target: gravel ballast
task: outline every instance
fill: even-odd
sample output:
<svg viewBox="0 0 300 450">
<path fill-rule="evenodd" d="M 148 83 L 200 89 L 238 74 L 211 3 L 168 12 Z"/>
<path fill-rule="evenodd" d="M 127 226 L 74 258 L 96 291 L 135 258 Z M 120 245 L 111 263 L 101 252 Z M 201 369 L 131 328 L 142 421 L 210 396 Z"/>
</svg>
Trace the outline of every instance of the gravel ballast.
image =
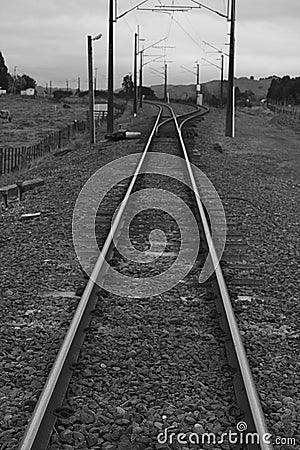
<svg viewBox="0 0 300 450">
<path fill-rule="evenodd" d="M 101 296 L 91 324 L 92 337 L 88 337 L 86 343 L 90 352 L 83 353 L 74 374 L 79 384 L 69 394 L 68 408 L 59 419 L 52 443 L 52 450 L 82 448 L 113 450 L 160 448 L 156 438 L 159 431 L 172 425 L 180 431 L 223 431 L 234 426 L 243 417 L 235 404 L 232 389 L 232 375 L 223 363 L 218 340 L 222 339 L 212 307 L 213 300 L 204 288 L 200 297 L 191 272 L 187 297 L 185 285 L 161 296 L 134 301 L 107 294 Z M 72 151 L 60 157 L 49 156 L 35 162 L 25 171 L 0 178 L 1 185 L 13 183 L 18 179 L 42 177 L 46 185 L 26 194 L 21 205 L 16 204 L 1 212 L 0 250 L 1 254 L 0 329 L 1 345 L 0 380 L 0 449 L 16 449 L 24 431 L 79 300 L 86 278 L 77 260 L 72 244 L 72 217 L 75 201 L 83 185 L 96 170 L 115 158 L 141 150 L 149 127 L 158 108 L 144 106 L 142 114 L 133 120 L 130 109 L 117 121 L 133 131 L 142 131 L 142 141 L 105 142 L 103 128 L 97 136 L 98 143 L 92 149 L 87 145 L 88 136 L 80 136 L 71 145 Z M 244 112 L 238 113 L 237 124 L 240 135 L 234 140 L 223 137 L 224 117 L 222 112 L 213 110 L 197 128 L 195 147 L 200 166 L 217 188 L 228 215 L 241 222 L 250 250 L 246 260 L 256 267 L 251 272 L 251 277 L 263 279 L 263 284 L 249 288 L 229 285 L 239 324 L 270 431 L 275 436 L 296 438 L 297 445 L 275 445 L 275 450 L 291 450 L 300 445 L 299 320 L 298 252 L 297 248 L 299 221 L 298 203 L 299 175 L 295 166 L 287 161 L 285 149 L 277 145 L 273 154 L 258 152 L 277 130 L 273 116 L 263 113 L 257 118 Z M 20 221 L 22 213 L 38 213 L 42 216 L 28 221 Z M 199 381 L 194 374 L 202 363 L 203 379 Z M 230 281 L 237 274 L 224 264 Z M 191 336 L 204 337 L 203 349 Z M 196 353 L 203 354 L 203 360 L 192 361 Z M 205 349 L 215 349 L 206 361 Z M 258 126 L 261 134 L 250 135 Z M 226 392 L 219 377 L 225 377 Z M 264 125 L 269 133 L 268 140 L 264 133 Z M 186 366 L 187 354 L 192 364 Z M 208 449 L 232 447 L 220 447 L 203 446 Z M 293 147 L 298 137 L 293 134 Z M 176 370 L 171 370 L 173 357 Z M 178 112 L 186 108 L 179 105 Z"/>
<path fill-rule="evenodd" d="M 210 282 L 205 286 L 198 284 L 199 268 L 203 264 L 204 254 L 203 248 L 194 269 L 172 289 L 159 295 L 149 297 L 154 287 L 149 280 L 145 280 L 148 296 L 133 298 L 122 294 L 116 296 L 109 292 L 112 285 L 116 288 L 116 283 L 109 272 L 105 279 L 104 289 L 100 294 L 86 338 L 62 410 L 68 412 L 68 416 L 59 418 L 48 450 L 75 448 L 79 449 L 134 450 L 193 448 L 187 437 L 191 433 L 197 434 L 212 433 L 219 437 L 221 432 L 234 429 L 243 416 L 236 403 L 233 385 L 233 372 L 228 366 L 224 346 L 224 336 L 219 324 L 213 295 L 210 291 Z M 132 277 L 130 292 L 135 295 L 138 291 L 136 284 L 139 277 L 152 277 L 166 271 L 178 255 L 186 222 L 186 212 L 178 207 L 178 216 L 183 215 L 180 230 L 177 222 L 165 213 L 146 209 L 144 204 L 152 204 L 156 194 L 148 189 L 160 189 L 159 209 L 166 212 L 168 205 L 161 192 L 168 191 L 180 197 L 192 208 L 191 193 L 178 182 L 158 175 L 146 174 L 138 182 L 138 187 L 149 191 L 128 209 L 145 209 L 133 221 L 130 228 L 131 242 L 141 251 L 149 250 L 149 233 L 153 230 L 164 230 L 168 245 L 162 256 L 153 263 L 133 264 L 116 253 L 110 263 L 119 273 Z M 164 135 L 151 148 L 151 152 L 162 151 L 180 156 L 175 139 Z M 168 168 L 174 178 L 186 168 L 181 160 L 172 163 L 169 159 Z M 152 154 L 146 171 L 161 167 L 162 163 Z M 178 435 L 183 432 L 186 442 L 185 446 L 175 438 L 166 437 L 171 434 Z M 228 449 L 228 443 L 214 442 L 214 449 Z M 190 247 L 195 246 L 196 237 L 189 232 Z M 212 443 L 203 442 L 203 449 L 211 448 Z M 122 251 L 123 236 L 121 231 L 119 247 Z"/>
<path fill-rule="evenodd" d="M 17 180 L 24 180 L 40 177 L 44 179 L 45 186 L 26 193 L 21 204 L 10 204 L 8 210 L 1 210 L 1 230 L 0 243 L 1 259 L 0 282 L 1 286 L 0 297 L 1 304 L 0 317 L 1 356 L 0 369 L 0 419 L 1 423 L 0 448 L 15 449 L 21 438 L 49 372 L 79 300 L 75 294 L 87 281 L 74 252 L 72 238 L 72 216 L 76 198 L 84 184 L 96 169 L 114 159 L 142 149 L 142 141 L 130 141 L 110 142 L 104 141 L 105 128 L 97 136 L 98 144 L 91 148 L 88 144 L 88 135 L 80 136 L 71 144 L 72 151 L 62 157 L 56 157 L 51 154 L 40 160 L 35 160 L 29 168 L 0 178 L 1 186 L 12 184 Z M 143 136 L 147 132 L 157 108 L 144 106 L 145 111 L 137 119 L 132 119 L 130 107 L 116 123 L 127 124 L 128 129 L 141 131 Z M 24 221 L 20 220 L 22 214 L 41 212 L 40 218 Z"/>
<path fill-rule="evenodd" d="M 269 429 L 273 436 L 296 439 L 296 445 L 285 444 L 273 446 L 277 449 L 294 449 L 300 447 L 300 410 L 299 341 L 300 337 L 299 320 L 299 169 L 299 150 L 300 136 L 299 132 L 278 124 L 278 117 L 266 110 L 256 109 L 237 111 L 236 126 L 236 138 L 232 139 L 224 137 L 225 115 L 222 111 L 213 109 L 200 126 L 194 145 L 194 150 L 197 155 L 197 164 L 203 169 L 215 186 L 223 202 L 228 221 L 242 221 L 241 229 L 250 250 L 245 258 L 245 262 L 254 265 L 254 269 L 248 271 L 247 278 L 260 279 L 261 283 L 250 287 L 246 285 L 238 287 L 229 285 L 232 299 L 256 385 L 261 398 Z M 223 266 L 232 279 L 240 275 L 236 269 L 230 272 L 228 263 Z"/>
</svg>

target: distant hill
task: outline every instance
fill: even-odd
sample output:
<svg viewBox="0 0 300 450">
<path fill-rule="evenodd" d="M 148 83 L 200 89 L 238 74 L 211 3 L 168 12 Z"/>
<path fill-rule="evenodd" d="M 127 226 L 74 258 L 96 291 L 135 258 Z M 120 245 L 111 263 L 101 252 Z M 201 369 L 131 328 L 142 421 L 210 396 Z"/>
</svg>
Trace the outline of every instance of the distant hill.
<svg viewBox="0 0 300 450">
<path fill-rule="evenodd" d="M 255 95 L 258 101 L 259 100 L 266 97 L 268 89 L 270 85 L 272 80 L 271 78 L 258 80 L 256 79 L 252 79 L 245 77 L 235 79 L 235 85 L 239 88 L 241 92 L 245 92 L 247 90 L 251 90 Z M 189 85 L 168 85 L 168 91 L 171 98 L 175 99 L 186 100 L 190 97 L 195 96 L 195 85 L 191 84 Z M 212 80 L 212 81 L 205 83 L 201 85 L 203 93 L 208 92 L 212 95 L 215 95 L 218 99 L 220 96 L 220 80 Z M 164 89 L 164 85 L 155 85 L 151 87 L 155 92 L 158 97 L 163 97 Z M 226 91 L 226 81 L 224 84 L 224 91 Z"/>
<path fill-rule="evenodd" d="M 242 77 L 235 79 L 235 84 L 240 90 L 242 92 L 249 90 L 253 92 L 257 100 L 259 100 L 266 97 L 268 89 L 271 83 L 272 79 L 271 77 L 267 79 L 257 79 Z M 186 100 L 190 97 L 195 97 L 195 84 L 190 84 L 188 85 L 168 85 L 168 91 L 171 99 Z M 209 94 L 214 95 L 218 98 L 220 98 L 220 80 L 213 80 L 202 84 L 201 85 L 202 93 L 208 92 Z M 153 85 L 151 87 L 159 98 L 162 98 L 164 94 L 164 85 Z M 39 95 L 43 95 L 45 88 L 41 86 L 37 86 L 37 92 Z M 59 89 L 64 89 L 62 88 L 52 87 L 52 92 Z M 224 92 L 226 92 L 226 80 L 224 86 Z M 115 89 L 116 93 L 123 89 Z M 76 89 L 70 89 L 74 93 Z"/>
</svg>

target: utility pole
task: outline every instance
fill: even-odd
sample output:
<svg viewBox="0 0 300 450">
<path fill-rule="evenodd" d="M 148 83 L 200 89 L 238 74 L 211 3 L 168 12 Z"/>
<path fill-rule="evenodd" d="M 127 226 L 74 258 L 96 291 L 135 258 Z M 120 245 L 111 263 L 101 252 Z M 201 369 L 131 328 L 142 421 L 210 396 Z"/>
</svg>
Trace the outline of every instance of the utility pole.
<svg viewBox="0 0 300 450">
<path fill-rule="evenodd" d="M 69 89 L 68 81 L 67 79 L 66 82 L 66 88 L 67 94 Z"/>
<path fill-rule="evenodd" d="M 220 92 L 220 102 L 221 108 L 223 105 L 223 100 L 224 94 L 223 96 L 224 84 L 224 55 L 228 56 L 229 58 L 229 55 L 213 45 L 205 41 L 202 42 L 207 45 L 217 51 L 221 56 L 221 66 L 217 68 L 219 68 L 221 72 Z"/>
<path fill-rule="evenodd" d="M 94 113 L 94 99 L 93 78 L 93 72 L 92 51 L 92 36 L 88 34 L 87 39 L 88 63 L 88 73 L 89 95 L 89 123 L 90 139 L 90 143 L 93 144 L 95 143 L 95 134 Z"/>
<path fill-rule="evenodd" d="M 48 95 L 48 82 L 46 82 L 46 92 Z"/>
<path fill-rule="evenodd" d="M 202 105 L 202 96 L 201 92 L 200 75 L 200 65 L 198 61 L 195 61 L 196 65 L 196 72 L 186 68 L 187 67 L 181 66 L 181 67 L 189 72 L 190 72 L 195 75 L 196 75 L 196 100 L 195 98 L 196 105 Z"/>
<path fill-rule="evenodd" d="M 94 84 L 94 88 L 95 94 L 96 96 L 97 84 L 97 74 L 98 70 L 97 66 L 94 70 L 95 71 Z"/>
<path fill-rule="evenodd" d="M 224 56 L 225 55 L 221 54 L 221 78 L 220 95 L 220 99 L 221 107 L 223 107 L 223 98 L 224 80 Z"/>
<path fill-rule="evenodd" d="M 197 72 L 196 73 L 196 80 L 198 86 L 200 83 L 200 67 L 199 63 L 197 63 L 196 68 Z"/>
<path fill-rule="evenodd" d="M 229 61 L 228 78 L 227 104 L 226 119 L 225 136 L 234 137 L 234 68 L 235 60 L 234 62 L 235 50 L 235 0 L 231 0 L 231 14 L 230 41 Z"/>
<path fill-rule="evenodd" d="M 133 112 L 135 118 L 137 114 L 137 65 L 138 39 L 138 33 L 135 33 L 134 36 L 134 93 L 133 108 Z"/>
<path fill-rule="evenodd" d="M 140 63 L 139 80 L 139 105 L 141 109 L 142 107 L 142 96 L 143 74 L 143 53 L 144 49 L 143 48 L 140 52 Z"/>
<path fill-rule="evenodd" d="M 143 93 L 142 95 L 143 79 L 143 66 L 145 65 L 143 61 L 144 55 L 144 51 L 149 49 L 150 48 L 158 48 L 160 47 L 155 47 L 156 45 L 157 44 L 166 39 L 164 38 L 163 38 L 150 45 L 145 48 L 143 47 L 142 51 L 138 49 L 138 52 L 140 56 L 140 60 L 139 77 L 139 90 L 138 94 L 139 100 L 139 106 L 142 107 Z M 138 43 L 141 41 L 145 40 L 143 39 L 138 38 Z"/>
<path fill-rule="evenodd" d="M 52 81 L 51 79 L 49 83 L 50 87 L 50 95 L 52 95 Z"/>
<path fill-rule="evenodd" d="M 202 104 L 201 97 L 200 77 L 200 66 L 198 62 L 197 61 L 196 70 L 196 105 L 201 104 Z"/>
<path fill-rule="evenodd" d="M 167 102 L 167 63 L 165 63 L 164 74 L 164 101 Z"/>
<path fill-rule="evenodd" d="M 107 133 L 112 135 L 114 126 L 114 119 L 113 115 L 114 111 L 114 80 L 113 53 L 114 44 L 113 41 L 113 22 L 114 20 L 113 15 L 114 11 L 113 0 L 109 0 L 109 33 L 108 56 L 108 105 L 107 128 Z"/>
<path fill-rule="evenodd" d="M 78 77 L 78 86 L 77 89 L 79 93 L 80 91 L 80 77 Z"/>
<path fill-rule="evenodd" d="M 14 66 L 14 75 L 13 88 L 13 92 L 15 95 L 16 91 L 16 80 L 17 76 L 16 74 L 17 66 Z"/>
</svg>

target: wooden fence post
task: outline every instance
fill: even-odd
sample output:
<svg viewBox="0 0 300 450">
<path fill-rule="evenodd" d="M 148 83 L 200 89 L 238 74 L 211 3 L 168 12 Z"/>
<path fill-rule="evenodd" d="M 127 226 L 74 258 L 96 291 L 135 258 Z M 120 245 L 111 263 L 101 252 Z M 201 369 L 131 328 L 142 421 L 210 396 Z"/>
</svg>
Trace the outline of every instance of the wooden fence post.
<svg viewBox="0 0 300 450">
<path fill-rule="evenodd" d="M 53 131 L 48 134 L 36 144 L 17 147 L 4 147 L 0 148 L 0 175 L 6 174 L 16 169 L 21 169 L 37 157 L 41 157 L 46 153 L 58 148 L 61 148 L 69 143 L 77 133 L 84 133 L 89 127 L 88 121 L 82 120 L 77 120 L 56 131 Z M 295 110 L 295 116 L 298 117 L 298 112 Z M 88 111 L 87 113 L 87 119 L 88 119 Z"/>
</svg>

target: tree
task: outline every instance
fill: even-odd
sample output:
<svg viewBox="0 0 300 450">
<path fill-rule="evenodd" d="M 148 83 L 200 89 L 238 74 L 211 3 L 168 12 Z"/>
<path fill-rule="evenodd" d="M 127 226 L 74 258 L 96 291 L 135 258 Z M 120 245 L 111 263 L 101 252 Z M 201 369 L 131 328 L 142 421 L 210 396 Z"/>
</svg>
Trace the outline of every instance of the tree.
<svg viewBox="0 0 300 450">
<path fill-rule="evenodd" d="M 59 101 L 60 100 L 64 98 L 64 97 L 71 96 L 73 94 L 72 91 L 60 90 L 55 90 L 53 93 L 53 95 L 54 99 Z"/>
<path fill-rule="evenodd" d="M 296 104 L 296 105 L 300 103 L 300 77 L 292 78 L 287 75 L 280 79 L 274 77 L 268 90 L 267 99 L 272 100 L 278 101 L 281 103 Z"/>
<path fill-rule="evenodd" d="M 19 93 L 23 90 L 25 90 L 29 88 L 31 88 L 35 89 L 37 84 L 35 80 L 31 77 L 29 75 L 23 74 L 22 76 L 18 75 L 15 78 L 8 74 L 8 88 L 10 92 L 15 93 Z"/>
<path fill-rule="evenodd" d="M 7 90 L 8 88 L 8 69 L 5 63 L 4 57 L 3 56 L 1 51 L 0 53 L 0 87 L 3 89 Z"/>
<path fill-rule="evenodd" d="M 35 89 L 37 85 L 37 84 L 36 80 L 29 76 L 30 75 L 24 74 L 23 74 L 21 78 L 22 78 L 25 86 L 25 89 L 31 88 Z"/>
<path fill-rule="evenodd" d="M 132 80 L 132 75 L 130 74 L 128 74 L 123 77 L 123 78 L 122 86 L 124 93 L 127 98 L 129 98 L 133 97 L 133 94 L 134 84 Z"/>
<path fill-rule="evenodd" d="M 35 80 L 28 75 L 26 74 L 24 74 L 21 76 L 18 75 L 14 81 L 14 90 L 16 93 L 20 93 L 23 90 L 27 90 L 25 89 L 31 88 L 35 89 L 37 84 Z"/>
<path fill-rule="evenodd" d="M 149 88 L 151 87 L 142 86 L 142 94 L 146 100 L 157 99 L 156 95 L 153 89 Z"/>
<path fill-rule="evenodd" d="M 235 94 L 236 104 L 239 106 L 243 106 L 241 107 L 247 106 L 251 107 L 254 102 L 255 104 L 256 98 L 256 97 L 253 91 L 249 90 L 248 90 L 241 92 L 237 85 L 236 87 L 235 90 Z"/>
</svg>

